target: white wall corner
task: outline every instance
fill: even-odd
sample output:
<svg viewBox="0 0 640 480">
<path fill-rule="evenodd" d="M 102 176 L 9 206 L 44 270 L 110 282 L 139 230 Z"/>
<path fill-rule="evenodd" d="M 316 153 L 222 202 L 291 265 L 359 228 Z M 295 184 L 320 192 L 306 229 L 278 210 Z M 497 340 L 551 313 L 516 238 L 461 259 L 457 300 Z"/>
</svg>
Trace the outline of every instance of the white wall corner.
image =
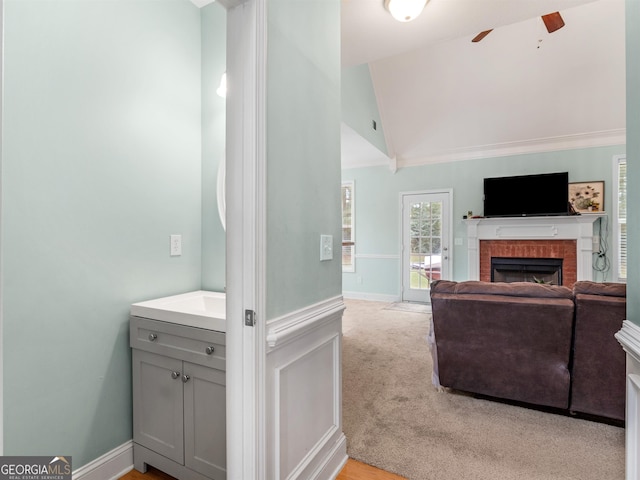
<svg viewBox="0 0 640 480">
<path fill-rule="evenodd" d="M 394 156 L 390 158 L 389 163 L 389 168 L 390 170 L 394 175 L 397 171 L 398 167 L 397 160 L 396 156 Z"/>
<path fill-rule="evenodd" d="M 116 480 L 133 469 L 133 440 L 128 441 L 89 463 L 73 471 L 72 476 L 73 480 Z"/>
<path fill-rule="evenodd" d="M 626 429 L 625 433 L 626 439 L 626 480 L 635 480 L 640 479 L 640 326 L 626 319 L 621 329 L 615 336 L 626 352 L 626 386 Z"/>
</svg>

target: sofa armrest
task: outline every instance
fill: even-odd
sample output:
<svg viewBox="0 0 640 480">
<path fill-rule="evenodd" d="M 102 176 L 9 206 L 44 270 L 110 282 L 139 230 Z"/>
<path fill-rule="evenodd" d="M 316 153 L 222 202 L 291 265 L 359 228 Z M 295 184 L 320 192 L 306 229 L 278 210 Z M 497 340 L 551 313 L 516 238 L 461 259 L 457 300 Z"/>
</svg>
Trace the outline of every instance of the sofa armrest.
<svg viewBox="0 0 640 480">
<path fill-rule="evenodd" d="M 576 298 L 576 316 L 572 376 L 572 387 L 571 410 L 624 421 L 625 417 L 626 377 L 626 356 L 621 346 L 614 336 L 619 331 L 626 316 L 626 297 L 605 294 L 601 292 L 612 291 L 611 287 L 604 285 L 600 287 L 590 288 L 579 291 L 599 291 L 600 294 L 577 293 Z M 620 293 L 620 287 L 612 287 Z"/>
</svg>

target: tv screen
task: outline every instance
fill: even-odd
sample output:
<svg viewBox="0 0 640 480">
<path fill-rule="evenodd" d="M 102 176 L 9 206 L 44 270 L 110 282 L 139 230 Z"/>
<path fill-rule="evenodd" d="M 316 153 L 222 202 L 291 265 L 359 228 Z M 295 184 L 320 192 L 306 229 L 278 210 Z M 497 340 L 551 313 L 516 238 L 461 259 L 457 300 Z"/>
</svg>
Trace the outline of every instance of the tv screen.
<svg viewBox="0 0 640 480">
<path fill-rule="evenodd" d="M 568 188 L 568 172 L 505 177 L 491 178 L 484 178 L 484 217 L 501 217 L 563 215 L 569 215 Z"/>
</svg>

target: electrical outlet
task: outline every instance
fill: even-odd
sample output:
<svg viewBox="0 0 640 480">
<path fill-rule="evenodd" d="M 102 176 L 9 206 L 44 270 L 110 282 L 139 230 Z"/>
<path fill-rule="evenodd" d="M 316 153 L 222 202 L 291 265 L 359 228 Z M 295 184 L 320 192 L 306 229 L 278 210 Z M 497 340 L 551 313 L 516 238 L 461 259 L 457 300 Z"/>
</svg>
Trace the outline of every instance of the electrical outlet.
<svg viewBox="0 0 640 480">
<path fill-rule="evenodd" d="M 178 234 L 173 234 L 175 235 L 170 235 L 170 256 L 181 256 L 182 252 L 182 236 Z"/>
<path fill-rule="evenodd" d="M 320 261 L 333 260 L 333 239 L 332 235 L 320 235 Z"/>
</svg>

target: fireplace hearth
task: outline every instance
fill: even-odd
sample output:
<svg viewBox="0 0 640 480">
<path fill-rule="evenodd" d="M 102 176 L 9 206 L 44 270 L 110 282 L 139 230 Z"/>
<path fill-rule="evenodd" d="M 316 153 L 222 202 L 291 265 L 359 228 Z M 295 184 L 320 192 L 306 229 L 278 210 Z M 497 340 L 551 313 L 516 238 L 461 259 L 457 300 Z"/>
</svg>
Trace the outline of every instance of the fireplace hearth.
<svg viewBox="0 0 640 480">
<path fill-rule="evenodd" d="M 491 282 L 529 282 L 562 285 L 562 276 L 563 258 L 527 258 L 505 257 L 491 257 Z"/>
</svg>

